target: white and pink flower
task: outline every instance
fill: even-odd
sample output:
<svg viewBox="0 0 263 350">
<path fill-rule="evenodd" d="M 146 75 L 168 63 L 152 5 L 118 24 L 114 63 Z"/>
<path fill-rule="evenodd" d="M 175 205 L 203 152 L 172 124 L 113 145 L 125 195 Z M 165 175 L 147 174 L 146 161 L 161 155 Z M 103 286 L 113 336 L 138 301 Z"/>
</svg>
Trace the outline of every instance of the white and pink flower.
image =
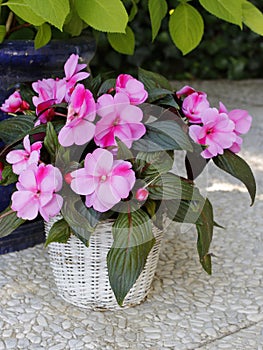
<svg viewBox="0 0 263 350">
<path fill-rule="evenodd" d="M 221 113 L 215 108 L 209 108 L 204 111 L 201 115 L 201 119 L 202 125 L 191 125 L 189 128 L 189 134 L 192 139 L 198 144 L 206 146 L 205 150 L 200 153 L 205 158 L 211 158 L 223 153 L 225 149 L 229 149 L 233 144 L 236 140 L 235 125 L 233 121 L 229 119 L 227 113 Z"/>
<path fill-rule="evenodd" d="M 141 123 L 143 116 L 142 110 L 138 107 L 130 104 L 130 101 L 127 95 L 122 93 L 116 93 L 114 97 L 109 94 L 105 94 L 99 97 L 97 104 L 97 114 L 103 118 L 96 123 L 95 135 L 94 139 L 96 144 L 101 147 L 117 146 L 116 138 L 117 136 L 129 149 L 132 145 L 132 142 L 141 138 L 145 134 L 146 130 L 145 126 Z"/>
<path fill-rule="evenodd" d="M 91 122 L 95 120 L 96 112 L 96 104 L 93 97 L 92 93 L 88 90 L 81 84 L 77 84 L 72 94 L 68 108 L 68 112 L 67 119 L 65 126 L 59 131 L 58 139 L 61 145 L 65 147 L 70 146 L 74 144 L 78 145 L 82 145 L 88 142 L 93 138 L 95 130 L 95 125 Z"/>
<path fill-rule="evenodd" d="M 40 157 L 40 150 L 42 146 L 42 142 L 36 142 L 31 145 L 30 144 L 29 135 L 28 135 L 24 137 L 23 142 L 24 149 L 13 150 L 8 153 L 6 157 L 7 162 L 11 164 L 12 164 L 12 169 L 14 173 L 18 175 L 20 174 L 30 166 L 33 164 L 38 164 Z"/>
<path fill-rule="evenodd" d="M 116 84 L 116 92 L 118 93 L 122 93 L 126 94 L 129 98 L 131 104 L 136 105 L 143 103 L 148 97 L 148 93 L 145 89 L 143 83 L 128 74 L 122 74 L 117 77 Z"/>
<path fill-rule="evenodd" d="M 71 185 L 72 190 L 78 194 L 85 195 L 87 199 L 85 203 L 87 207 L 91 207 L 100 212 L 104 212 L 112 208 L 113 206 L 129 196 L 129 194 L 135 183 L 135 174 L 132 169 L 132 165 L 130 162 L 122 160 L 114 160 L 112 153 L 107 150 L 98 148 L 92 153 L 86 155 L 84 163 L 84 168 L 73 171 L 71 174 L 72 178 Z"/>
<path fill-rule="evenodd" d="M 18 180 L 17 186 L 17 191 L 14 192 L 11 198 L 12 202 L 11 206 L 12 210 L 16 211 L 18 217 L 27 220 L 32 220 L 36 218 L 39 212 L 45 221 L 49 221 L 49 218 L 58 214 L 63 204 L 63 198 L 57 193 L 62 187 L 62 176 L 58 168 L 55 167 L 50 164 L 44 165 L 43 163 L 38 166 L 34 164 L 20 174 Z"/>
<path fill-rule="evenodd" d="M 22 98 L 19 91 L 16 91 L 8 97 L 5 101 L 0 108 L 3 112 L 10 113 L 16 113 L 23 112 L 27 110 L 29 110 L 30 106 L 29 105 L 26 101 L 22 100 Z"/>
</svg>

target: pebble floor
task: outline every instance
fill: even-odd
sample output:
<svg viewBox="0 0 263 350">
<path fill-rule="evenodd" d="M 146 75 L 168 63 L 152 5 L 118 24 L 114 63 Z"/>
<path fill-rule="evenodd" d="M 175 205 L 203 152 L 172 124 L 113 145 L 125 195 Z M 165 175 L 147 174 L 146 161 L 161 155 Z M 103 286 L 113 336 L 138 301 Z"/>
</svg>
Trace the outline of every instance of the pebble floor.
<svg viewBox="0 0 263 350">
<path fill-rule="evenodd" d="M 213 166 L 209 167 L 206 182 L 207 193 L 214 206 L 215 218 L 225 229 L 215 229 L 211 251 L 213 255 L 213 276 L 208 276 L 200 267 L 196 250 L 196 232 L 188 226 L 171 225 L 165 236 L 158 266 L 151 290 L 146 301 L 140 305 L 129 309 L 103 312 L 85 310 L 71 305 L 62 300 L 57 294 L 49 265 L 47 252 L 42 245 L 22 251 L 0 256 L 0 349 L 55 350 L 100 349 L 116 350 L 121 349 L 183 350 L 188 349 L 215 350 L 220 349 L 239 350 L 263 350 L 263 140 L 263 80 L 236 82 L 221 81 L 211 82 L 196 82 L 192 84 L 195 88 L 206 90 L 209 98 L 215 105 L 220 98 L 229 109 L 238 108 L 247 108 L 255 119 L 251 131 L 245 138 L 242 154 L 252 167 L 257 179 L 258 191 L 255 205 L 250 207 L 249 197 L 241 183 L 218 170 Z"/>
</svg>

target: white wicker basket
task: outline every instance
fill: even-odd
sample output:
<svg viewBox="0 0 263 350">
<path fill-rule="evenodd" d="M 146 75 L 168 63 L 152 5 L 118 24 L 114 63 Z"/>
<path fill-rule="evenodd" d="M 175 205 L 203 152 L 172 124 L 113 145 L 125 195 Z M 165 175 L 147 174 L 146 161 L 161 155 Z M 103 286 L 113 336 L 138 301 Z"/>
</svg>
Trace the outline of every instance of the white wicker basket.
<svg viewBox="0 0 263 350">
<path fill-rule="evenodd" d="M 72 235 L 66 244 L 60 243 L 51 243 L 48 247 L 50 262 L 59 295 L 65 300 L 80 307 L 95 309 L 116 309 L 120 308 L 117 303 L 109 282 L 106 258 L 113 241 L 112 234 L 112 222 L 100 223 L 90 238 L 89 247 L 86 247 L 76 236 Z M 129 307 L 141 303 L 145 298 L 150 289 L 158 261 L 162 235 L 161 231 L 154 227 L 153 232 L 156 239 L 155 244 L 149 254 L 144 269 L 124 300 L 123 307 Z M 45 225 L 46 233 L 48 233 L 56 218 Z"/>
</svg>

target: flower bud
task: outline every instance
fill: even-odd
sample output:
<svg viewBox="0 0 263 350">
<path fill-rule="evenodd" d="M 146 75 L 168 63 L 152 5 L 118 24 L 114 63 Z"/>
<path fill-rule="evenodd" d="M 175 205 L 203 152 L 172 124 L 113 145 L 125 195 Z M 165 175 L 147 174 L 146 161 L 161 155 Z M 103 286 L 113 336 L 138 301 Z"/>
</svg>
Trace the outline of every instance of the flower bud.
<svg viewBox="0 0 263 350">
<path fill-rule="evenodd" d="M 70 171 L 68 174 L 67 172 L 64 176 L 64 179 L 66 183 L 70 185 L 72 181 L 73 177 L 72 178 Z"/>
<path fill-rule="evenodd" d="M 0 182 L 2 179 L 2 174 L 4 166 L 2 162 L 0 162 Z"/>
<path fill-rule="evenodd" d="M 139 188 L 136 192 L 136 195 L 135 196 L 138 201 L 145 201 L 148 197 L 149 193 L 147 189 L 143 188 Z"/>
</svg>

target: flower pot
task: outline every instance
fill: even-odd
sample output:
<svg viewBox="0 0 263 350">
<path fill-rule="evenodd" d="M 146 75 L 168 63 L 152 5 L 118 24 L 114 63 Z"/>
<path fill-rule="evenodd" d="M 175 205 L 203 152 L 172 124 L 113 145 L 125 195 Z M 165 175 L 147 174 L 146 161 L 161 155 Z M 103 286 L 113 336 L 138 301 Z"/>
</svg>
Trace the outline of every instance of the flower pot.
<svg viewBox="0 0 263 350">
<path fill-rule="evenodd" d="M 117 303 L 109 282 L 107 264 L 107 254 L 113 243 L 112 230 L 112 222 L 99 223 L 90 238 L 89 247 L 86 247 L 76 236 L 72 235 L 66 244 L 60 243 L 50 243 L 48 247 L 50 262 L 59 295 L 65 300 L 70 303 L 80 307 L 92 309 L 119 309 L 121 308 Z M 162 232 L 154 226 L 153 233 L 156 239 L 155 244 L 149 254 L 144 268 L 137 280 L 125 298 L 122 307 L 130 307 L 140 303 L 145 299 L 149 291 L 155 272 L 158 261 L 161 244 Z M 47 235 L 54 221 L 44 224 Z"/>
<path fill-rule="evenodd" d="M 63 76 L 63 67 L 66 59 L 70 54 L 74 53 L 79 55 L 82 62 L 88 64 L 95 52 L 95 39 L 84 37 L 78 37 L 67 40 L 54 40 L 44 47 L 37 50 L 34 49 L 34 42 L 21 40 L 7 41 L 0 45 L 0 105 L 13 91 L 15 83 L 22 82 L 32 82 L 44 78 L 50 78 L 50 72 L 59 77 Z M 4 238 L 0 238 L 0 254 L 8 252 L 20 250 L 34 245 L 44 241 L 44 233 L 42 220 L 33 223 L 34 236 L 32 235 L 31 224 L 23 225 L 8 237 L 8 241 Z M 0 186 L 0 212 L 4 210 L 10 202 L 11 193 L 15 190 L 14 185 Z M 8 115 L 0 111 L 0 120 L 7 118 Z M 0 150 L 5 144 L 0 140 Z M 23 244 L 16 244 L 22 240 Z"/>
</svg>

